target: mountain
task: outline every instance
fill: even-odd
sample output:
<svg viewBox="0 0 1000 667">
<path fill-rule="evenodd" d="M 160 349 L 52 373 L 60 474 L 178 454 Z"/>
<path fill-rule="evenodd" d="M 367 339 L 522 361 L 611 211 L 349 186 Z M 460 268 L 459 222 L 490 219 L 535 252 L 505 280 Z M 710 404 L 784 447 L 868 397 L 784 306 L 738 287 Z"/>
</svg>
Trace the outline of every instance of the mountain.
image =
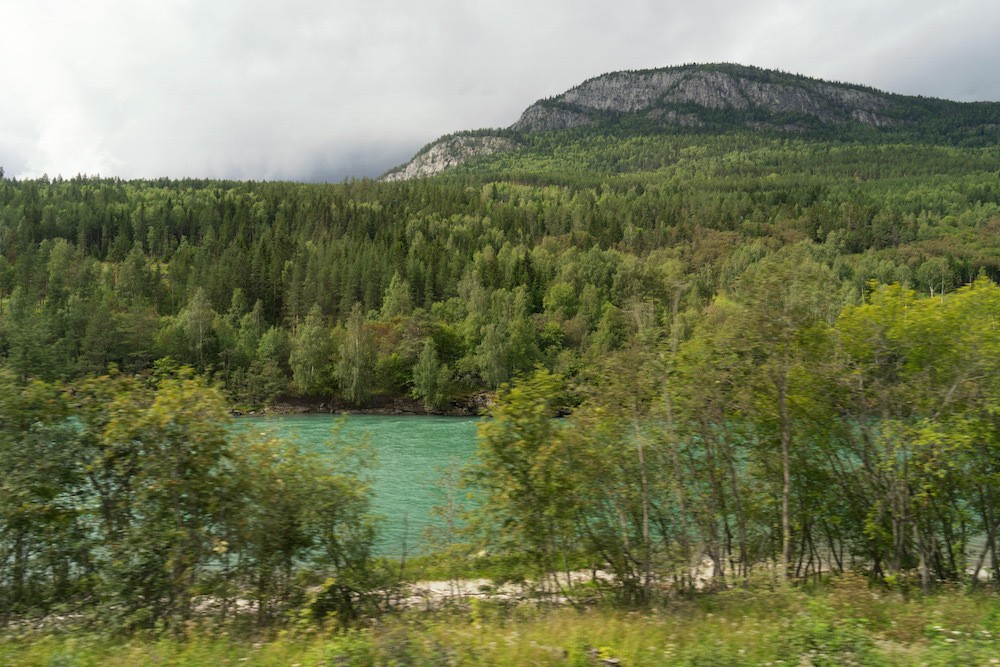
<svg viewBox="0 0 1000 667">
<path fill-rule="evenodd" d="M 541 100 L 528 107 L 517 121 L 506 129 L 449 134 L 423 148 L 412 160 L 385 173 L 383 180 L 402 180 L 433 175 L 477 158 L 518 149 L 530 135 L 568 130 L 631 135 L 670 132 L 695 132 L 710 133 L 749 131 L 849 139 L 903 140 L 970 145 L 996 145 L 1000 123 L 1000 103 L 986 102 L 963 103 L 940 99 L 893 94 L 858 85 L 830 82 L 798 75 L 732 64 L 706 64 L 609 73 L 588 80 L 558 96 Z"/>
</svg>

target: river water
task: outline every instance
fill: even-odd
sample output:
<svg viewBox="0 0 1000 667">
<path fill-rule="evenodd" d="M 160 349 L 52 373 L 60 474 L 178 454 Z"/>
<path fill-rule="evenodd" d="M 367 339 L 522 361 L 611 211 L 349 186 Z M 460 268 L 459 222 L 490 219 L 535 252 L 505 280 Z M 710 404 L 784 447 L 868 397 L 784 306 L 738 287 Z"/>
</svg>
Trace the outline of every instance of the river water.
<svg viewBox="0 0 1000 667">
<path fill-rule="evenodd" d="M 412 556 L 424 543 L 423 534 L 426 527 L 436 520 L 431 513 L 433 506 L 445 504 L 445 496 L 441 483 L 444 471 L 470 462 L 475 450 L 477 418 L 418 416 L 353 415 L 345 418 L 338 415 L 282 415 L 238 418 L 236 427 L 271 433 L 276 437 L 297 439 L 307 448 L 323 449 L 330 446 L 336 424 L 345 419 L 338 437 L 352 443 L 365 436 L 375 456 L 368 474 L 372 481 L 375 513 L 380 516 L 377 550 L 380 555 L 397 556 L 405 551 Z"/>
</svg>

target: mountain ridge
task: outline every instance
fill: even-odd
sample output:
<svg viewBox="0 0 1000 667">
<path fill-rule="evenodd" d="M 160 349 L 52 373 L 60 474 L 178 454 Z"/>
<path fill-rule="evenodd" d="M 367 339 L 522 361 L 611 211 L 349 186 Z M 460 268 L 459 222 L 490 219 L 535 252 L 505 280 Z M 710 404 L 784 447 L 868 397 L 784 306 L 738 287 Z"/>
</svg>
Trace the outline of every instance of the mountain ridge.
<svg viewBox="0 0 1000 667">
<path fill-rule="evenodd" d="M 645 134 L 668 131 L 722 132 L 744 130 L 853 138 L 893 134 L 929 141 L 995 143 L 1000 122 L 1000 102 L 959 102 L 937 98 L 890 93 L 859 84 L 835 82 L 773 70 L 728 63 L 714 63 L 612 72 L 592 77 L 558 95 L 536 101 L 508 128 L 453 133 L 427 145 L 408 162 L 384 173 L 382 180 L 404 180 L 434 175 L 480 157 L 517 149 L 524 135 L 575 129 Z"/>
</svg>

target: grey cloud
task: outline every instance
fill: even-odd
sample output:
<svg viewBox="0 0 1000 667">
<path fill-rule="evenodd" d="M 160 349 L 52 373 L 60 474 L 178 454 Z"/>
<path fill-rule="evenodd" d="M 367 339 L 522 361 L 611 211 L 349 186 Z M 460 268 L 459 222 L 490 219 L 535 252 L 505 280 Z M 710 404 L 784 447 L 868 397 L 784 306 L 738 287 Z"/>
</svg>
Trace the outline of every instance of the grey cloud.
<svg viewBox="0 0 1000 667">
<path fill-rule="evenodd" d="M 528 104 L 604 72 L 694 62 L 740 62 L 903 92 L 963 99 L 1000 99 L 1000 84 L 993 70 L 1000 59 L 1000 7 L 990 0 L 961 0 L 946 4 L 921 0 L 845 0 L 671 1 L 521 0 L 496 1 L 447 0 L 291 1 L 97 0 L 86 3 L 52 0 L 9 6 L 0 33 L 0 88 L 8 96 L 0 108 L 0 163 L 13 175 L 97 173 L 127 177 L 174 176 L 315 180 L 377 175 L 441 134 L 456 130 L 509 125 Z"/>
</svg>

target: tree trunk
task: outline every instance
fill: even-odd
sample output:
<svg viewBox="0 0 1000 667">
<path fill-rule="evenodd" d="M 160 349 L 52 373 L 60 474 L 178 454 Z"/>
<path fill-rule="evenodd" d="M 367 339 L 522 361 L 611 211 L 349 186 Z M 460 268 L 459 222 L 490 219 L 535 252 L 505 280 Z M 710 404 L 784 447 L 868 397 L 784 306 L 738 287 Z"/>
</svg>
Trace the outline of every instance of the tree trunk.
<svg viewBox="0 0 1000 667">
<path fill-rule="evenodd" d="M 644 601 L 649 601 L 651 591 L 651 555 L 648 482 L 645 455 L 643 443 L 643 437 L 640 431 L 637 409 L 634 405 L 633 410 L 633 427 L 636 440 L 637 454 L 639 466 L 642 513 L 643 569 L 643 595 Z"/>
<path fill-rule="evenodd" d="M 919 568 L 921 580 L 921 588 L 923 593 L 926 594 L 930 591 L 930 577 L 927 553 L 927 545 L 920 530 L 918 520 L 914 520 L 913 525 L 913 537 L 918 549 L 919 557 Z"/>
<path fill-rule="evenodd" d="M 790 509 L 791 473 L 790 453 L 792 436 L 791 429 L 791 421 L 787 404 L 788 372 L 784 371 L 778 383 L 778 403 L 781 437 L 782 472 L 783 476 L 782 491 L 781 521 L 782 527 L 782 545 L 780 563 L 780 579 L 781 583 L 787 583 L 792 538 L 791 531 Z"/>
</svg>

